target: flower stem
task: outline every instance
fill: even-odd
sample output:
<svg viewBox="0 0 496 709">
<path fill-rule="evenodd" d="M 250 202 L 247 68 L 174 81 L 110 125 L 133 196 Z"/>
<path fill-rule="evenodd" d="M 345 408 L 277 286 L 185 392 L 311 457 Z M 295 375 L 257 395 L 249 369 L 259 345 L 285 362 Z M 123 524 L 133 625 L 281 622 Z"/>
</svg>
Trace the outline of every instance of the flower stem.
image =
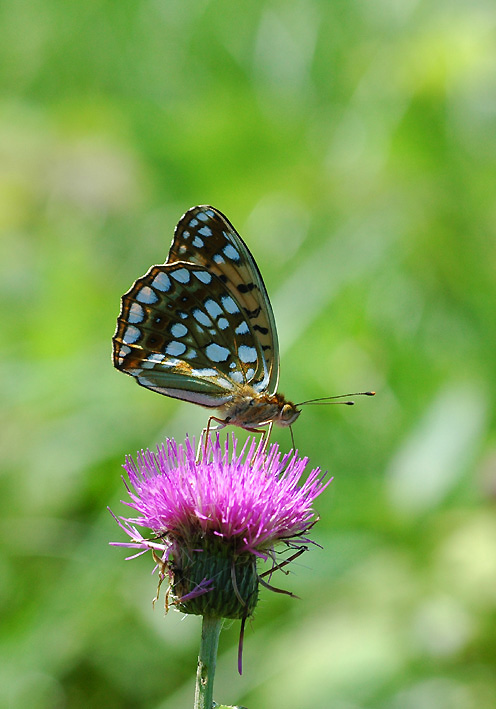
<svg viewBox="0 0 496 709">
<path fill-rule="evenodd" d="M 223 621 L 222 618 L 207 616 L 203 616 L 202 630 L 197 672 L 194 709 L 212 709 L 213 699 L 213 688 L 216 665 L 216 661 L 219 637 Z"/>
</svg>

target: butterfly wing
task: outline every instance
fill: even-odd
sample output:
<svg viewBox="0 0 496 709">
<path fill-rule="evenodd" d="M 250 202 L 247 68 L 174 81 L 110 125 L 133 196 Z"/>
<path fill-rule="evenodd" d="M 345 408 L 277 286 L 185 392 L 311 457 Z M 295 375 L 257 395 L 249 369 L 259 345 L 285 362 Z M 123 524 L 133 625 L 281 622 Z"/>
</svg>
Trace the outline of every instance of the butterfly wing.
<svg viewBox="0 0 496 709">
<path fill-rule="evenodd" d="M 140 385 L 169 396 L 216 408 L 232 400 L 243 385 L 252 383 L 265 363 L 264 352 L 254 333 L 246 314 L 231 295 L 226 283 L 206 268 L 187 262 L 175 262 L 153 267 L 124 295 L 113 341 L 113 361 L 116 368 L 134 377 Z"/>
<path fill-rule="evenodd" d="M 167 261 L 168 264 L 180 261 L 185 261 L 205 268 L 222 282 L 243 313 L 251 331 L 253 340 L 262 354 L 262 358 L 258 361 L 251 384 L 256 391 L 274 393 L 277 389 L 279 374 L 279 357 L 277 333 L 273 312 L 261 274 L 247 246 L 226 217 L 218 210 L 210 206 L 196 206 L 187 211 L 182 217 L 177 225 Z"/>
</svg>

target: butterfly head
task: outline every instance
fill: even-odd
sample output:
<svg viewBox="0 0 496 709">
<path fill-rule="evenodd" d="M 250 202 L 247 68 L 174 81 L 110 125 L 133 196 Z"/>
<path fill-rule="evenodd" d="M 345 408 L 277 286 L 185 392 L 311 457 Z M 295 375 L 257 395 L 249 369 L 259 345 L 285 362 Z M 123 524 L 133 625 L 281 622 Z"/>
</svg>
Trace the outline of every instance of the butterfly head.
<svg viewBox="0 0 496 709">
<path fill-rule="evenodd" d="M 283 399 L 282 395 L 275 395 L 281 398 L 279 409 L 277 416 L 275 420 L 276 424 L 283 427 L 291 426 L 296 420 L 299 416 L 301 412 L 293 403 Z"/>
</svg>

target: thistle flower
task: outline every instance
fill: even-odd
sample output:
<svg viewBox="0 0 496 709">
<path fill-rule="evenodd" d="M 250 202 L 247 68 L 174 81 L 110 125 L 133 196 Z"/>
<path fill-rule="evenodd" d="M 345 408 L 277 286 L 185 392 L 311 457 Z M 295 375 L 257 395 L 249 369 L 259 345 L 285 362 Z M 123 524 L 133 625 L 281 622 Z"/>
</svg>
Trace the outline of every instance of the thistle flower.
<svg viewBox="0 0 496 709">
<path fill-rule="evenodd" d="M 297 452 L 281 455 L 277 444 L 272 444 L 266 452 L 254 438 L 247 441 L 239 454 L 237 438 L 233 435 L 222 445 L 217 437 L 202 460 L 197 461 L 194 446 L 188 438 L 183 445 L 170 439 L 155 452 L 140 451 L 135 462 L 129 455 L 124 465 L 129 479 L 128 492 L 131 500 L 123 503 L 136 510 L 137 516 L 115 518 L 132 540 L 114 545 L 135 548 L 141 553 L 152 550 L 162 578 L 168 578 L 169 589 L 166 595 L 166 608 L 171 604 L 183 612 L 202 615 L 206 618 L 241 618 L 244 622 L 253 612 L 257 603 L 259 582 L 268 586 L 257 573 L 257 559 L 270 559 L 276 569 L 276 546 L 283 543 L 297 555 L 303 552 L 310 541 L 305 535 L 316 520 L 312 505 L 330 482 L 318 468 L 311 471 L 306 480 L 298 485 L 308 463 L 308 458 L 299 458 Z M 152 532 L 151 538 L 144 537 L 136 526 L 149 528 Z"/>
</svg>

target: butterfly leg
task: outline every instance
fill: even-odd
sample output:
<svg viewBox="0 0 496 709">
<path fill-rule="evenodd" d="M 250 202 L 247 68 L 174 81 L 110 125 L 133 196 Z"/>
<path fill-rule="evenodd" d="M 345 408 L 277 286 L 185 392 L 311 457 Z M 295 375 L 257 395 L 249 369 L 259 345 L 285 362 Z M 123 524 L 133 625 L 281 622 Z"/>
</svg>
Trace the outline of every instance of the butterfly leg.
<svg viewBox="0 0 496 709">
<path fill-rule="evenodd" d="M 229 419 L 222 419 L 212 416 L 208 419 L 207 426 L 203 429 L 197 451 L 197 457 L 196 462 L 199 463 L 202 458 L 206 458 L 211 432 L 220 430 L 229 424 Z M 257 427 L 243 427 L 244 430 L 253 433 L 261 434 L 259 450 L 263 453 L 265 453 L 269 443 L 273 425 L 272 421 L 268 423 L 266 428 Z M 216 422 L 218 425 L 214 427 L 212 426 L 212 422 Z"/>
<path fill-rule="evenodd" d="M 273 426 L 273 421 L 269 422 L 269 423 L 267 428 L 263 430 L 262 436 L 263 444 L 263 452 L 265 453 L 269 443 L 272 430 Z"/>
<path fill-rule="evenodd" d="M 211 431 L 216 431 L 220 430 L 228 424 L 228 420 L 220 419 L 214 416 L 210 416 L 208 420 L 207 425 L 203 430 L 201 435 L 199 444 L 197 452 L 197 457 L 196 462 L 198 463 L 201 461 L 202 457 L 206 458 L 209 440 Z M 216 422 L 219 426 L 212 427 L 212 422 Z"/>
<path fill-rule="evenodd" d="M 246 430 L 250 432 L 257 433 L 261 434 L 260 445 L 262 452 L 265 453 L 269 443 L 272 429 L 273 427 L 273 423 L 272 421 L 267 424 L 267 428 L 248 428 L 242 427 Z"/>
</svg>

